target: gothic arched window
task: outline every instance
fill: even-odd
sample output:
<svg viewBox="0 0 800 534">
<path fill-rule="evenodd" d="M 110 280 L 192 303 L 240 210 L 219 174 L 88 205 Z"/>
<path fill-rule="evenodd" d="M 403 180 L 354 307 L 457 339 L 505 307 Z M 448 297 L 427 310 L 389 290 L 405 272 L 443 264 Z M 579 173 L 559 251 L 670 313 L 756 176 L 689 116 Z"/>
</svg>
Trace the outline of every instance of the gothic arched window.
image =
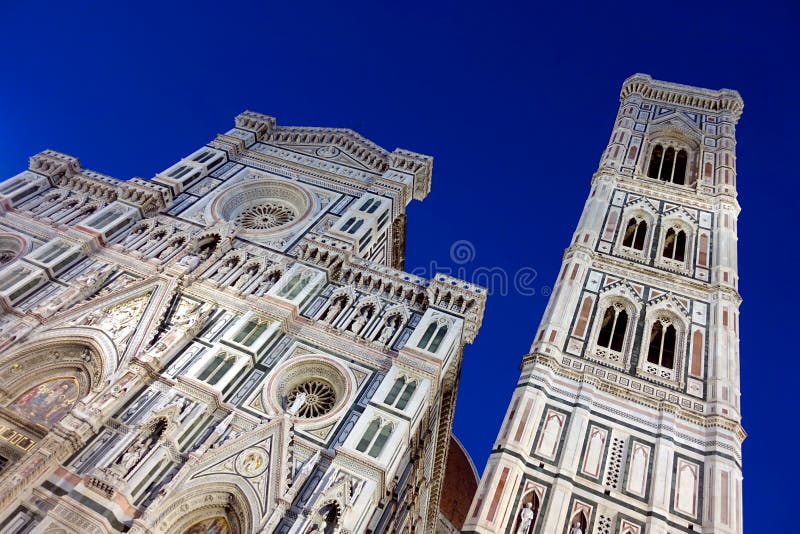
<svg viewBox="0 0 800 534">
<path fill-rule="evenodd" d="M 623 247 L 632 248 L 638 250 L 644 250 L 646 236 L 648 228 L 647 222 L 643 220 L 638 220 L 635 218 L 631 218 L 628 222 L 622 242 Z"/>
<path fill-rule="evenodd" d="M 350 228 L 355 222 L 356 218 L 352 217 L 342 226 L 341 232 L 347 232 Z"/>
<path fill-rule="evenodd" d="M 444 338 L 447 333 L 448 329 L 447 325 L 443 325 L 439 327 L 439 328 L 430 345 L 427 350 L 433 353 L 437 352 Z"/>
<path fill-rule="evenodd" d="M 225 360 L 224 354 L 217 354 L 213 359 L 203 370 L 197 377 L 199 381 L 204 381 L 217 369 L 224 364 Z"/>
<path fill-rule="evenodd" d="M 358 219 L 353 226 L 349 229 L 348 233 L 353 234 L 355 234 L 362 225 L 363 225 L 364 221 L 363 219 Z"/>
<path fill-rule="evenodd" d="M 430 341 L 436 330 L 436 324 L 431 322 L 428 326 L 420 340 L 417 345 L 418 349 L 419 348 L 425 349 L 428 345 Z"/>
<path fill-rule="evenodd" d="M 391 424 L 385 424 L 381 429 L 370 448 L 368 453 L 370 457 L 376 458 L 380 455 L 383 450 L 388 439 L 392 432 L 393 428 Z"/>
<path fill-rule="evenodd" d="M 660 170 L 663 157 L 663 147 L 660 145 L 656 145 L 653 149 L 651 155 L 650 162 L 647 175 L 652 178 L 658 178 Z"/>
<path fill-rule="evenodd" d="M 684 261 L 685 258 L 687 238 L 685 230 L 679 230 L 677 231 L 673 228 L 669 228 L 666 234 L 662 254 L 663 257 L 679 261 Z"/>
<path fill-rule="evenodd" d="M 246 325 L 238 332 L 234 339 L 234 342 L 247 346 L 251 346 L 263 333 L 266 329 L 266 323 L 254 319 L 248 321 Z"/>
<path fill-rule="evenodd" d="M 389 405 L 393 405 L 399 395 L 401 390 L 405 384 L 405 377 L 401 377 L 396 380 L 391 389 L 385 398 L 384 402 Z"/>
<path fill-rule="evenodd" d="M 403 392 L 396 404 L 396 408 L 403 411 L 406 407 L 417 387 L 417 381 L 413 381 L 408 383 L 403 391 Z"/>
<path fill-rule="evenodd" d="M 670 369 L 674 369 L 677 334 L 676 328 L 666 319 L 659 319 L 653 325 L 651 330 L 648 350 L 647 361 L 654 364 Z"/>
<path fill-rule="evenodd" d="M 597 345 L 618 352 L 622 351 L 629 318 L 627 313 L 621 304 L 614 304 L 606 307 L 597 341 Z"/>
<path fill-rule="evenodd" d="M 685 185 L 688 162 L 688 152 L 684 149 L 677 149 L 671 146 L 667 147 L 665 151 L 663 144 L 658 144 L 653 147 L 647 173 L 648 177 L 681 185 Z"/>
<path fill-rule="evenodd" d="M 365 452 L 369 446 L 372 442 L 380 426 L 380 422 L 378 419 L 374 419 L 368 426 L 365 432 L 356 447 L 356 450 L 360 452 Z"/>
</svg>

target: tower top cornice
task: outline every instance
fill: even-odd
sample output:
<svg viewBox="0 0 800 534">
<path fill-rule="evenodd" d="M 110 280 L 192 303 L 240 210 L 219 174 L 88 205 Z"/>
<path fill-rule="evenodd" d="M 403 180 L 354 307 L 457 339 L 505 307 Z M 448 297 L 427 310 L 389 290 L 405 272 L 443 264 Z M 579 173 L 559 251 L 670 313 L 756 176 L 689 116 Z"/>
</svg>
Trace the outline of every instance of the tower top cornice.
<svg viewBox="0 0 800 534">
<path fill-rule="evenodd" d="M 650 75 L 638 73 L 631 76 L 624 81 L 620 94 L 620 100 L 623 101 L 632 94 L 638 94 L 647 99 L 699 109 L 706 111 L 717 112 L 728 111 L 737 122 L 745 106 L 739 93 L 735 90 L 724 88 L 715 90 L 653 79 Z"/>
</svg>

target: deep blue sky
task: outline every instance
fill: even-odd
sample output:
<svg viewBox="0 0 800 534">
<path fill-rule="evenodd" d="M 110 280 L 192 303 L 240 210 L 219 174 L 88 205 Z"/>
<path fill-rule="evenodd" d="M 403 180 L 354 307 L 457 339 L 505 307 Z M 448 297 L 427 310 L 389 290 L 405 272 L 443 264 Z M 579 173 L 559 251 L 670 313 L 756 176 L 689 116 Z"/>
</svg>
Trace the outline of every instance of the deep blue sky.
<svg viewBox="0 0 800 534">
<path fill-rule="evenodd" d="M 740 219 L 741 337 L 744 425 L 749 434 L 745 444 L 745 518 L 748 532 L 786 531 L 787 513 L 766 513 L 790 507 L 789 498 L 797 494 L 796 462 L 778 457 L 794 449 L 799 350 L 788 338 L 797 333 L 797 283 L 796 244 L 798 123 L 798 4 L 709 2 L 551 5 L 448 2 L 434 6 L 423 3 L 258 2 L 254 3 L 193 2 L 179 7 L 167 3 L 83 3 L 69 7 L 32 2 L 2 2 L 0 10 L 0 177 L 6 178 L 26 168 L 27 157 L 48 147 L 78 156 L 84 166 L 120 178 L 149 177 L 232 126 L 234 116 L 246 108 L 276 116 L 280 124 L 349 127 L 390 150 L 398 146 L 435 156 L 432 194 L 408 209 L 407 269 L 426 268 L 432 261 L 458 268 L 449 258 L 453 242 L 470 240 L 477 255 L 463 266 L 468 277 L 477 267 L 498 266 L 513 272 L 525 266 L 537 270 L 536 296 L 492 295 L 478 341 L 466 351 L 455 428 L 481 471 L 518 376 L 518 362 L 528 348 L 546 302 L 541 289 L 552 284 L 614 121 L 621 82 L 633 72 L 647 72 L 656 78 L 714 88 L 729 87 L 741 91 L 746 107 L 738 129 L 738 184 L 743 211 Z"/>
</svg>

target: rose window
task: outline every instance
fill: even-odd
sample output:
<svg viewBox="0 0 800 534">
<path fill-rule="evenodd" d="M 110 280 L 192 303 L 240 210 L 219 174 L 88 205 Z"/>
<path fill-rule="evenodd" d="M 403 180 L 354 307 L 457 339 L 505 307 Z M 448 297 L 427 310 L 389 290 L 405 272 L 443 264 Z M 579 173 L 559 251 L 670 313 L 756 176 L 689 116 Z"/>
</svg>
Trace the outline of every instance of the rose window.
<svg viewBox="0 0 800 534">
<path fill-rule="evenodd" d="M 286 225 L 294 220 L 297 216 L 294 210 L 285 206 L 272 203 L 265 203 L 250 207 L 242 211 L 235 219 L 236 224 L 244 228 L 251 230 L 268 230 Z"/>
<path fill-rule="evenodd" d="M 314 196 L 299 184 L 271 179 L 256 179 L 241 182 L 221 191 L 207 208 L 207 219 L 230 222 L 237 226 L 239 231 L 251 236 L 268 235 L 273 236 L 287 233 L 303 224 L 313 212 L 315 204 Z"/>
<path fill-rule="evenodd" d="M 299 395 L 305 393 L 305 399 L 302 405 L 297 412 L 298 416 L 304 418 L 315 418 L 327 414 L 334 406 L 336 399 L 336 395 L 333 386 L 328 382 L 318 379 L 303 382 L 297 385 L 290 390 L 287 396 L 287 406 L 291 406 Z"/>
</svg>

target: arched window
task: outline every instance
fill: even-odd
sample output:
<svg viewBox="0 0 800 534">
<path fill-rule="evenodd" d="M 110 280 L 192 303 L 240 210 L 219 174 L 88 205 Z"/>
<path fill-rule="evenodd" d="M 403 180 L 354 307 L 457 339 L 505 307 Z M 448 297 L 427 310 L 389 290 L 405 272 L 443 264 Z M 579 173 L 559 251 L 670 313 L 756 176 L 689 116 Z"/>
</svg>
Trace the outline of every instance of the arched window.
<svg viewBox="0 0 800 534">
<path fill-rule="evenodd" d="M 368 453 L 370 457 L 376 458 L 380 455 L 393 429 L 391 424 L 385 424 L 381 429 L 373 443 Z"/>
<path fill-rule="evenodd" d="M 380 422 L 378 419 L 374 419 L 368 426 L 366 430 L 358 444 L 355 449 L 361 452 L 365 452 L 369 446 L 372 442 L 380 426 Z"/>
<path fill-rule="evenodd" d="M 647 167 L 647 176 L 680 185 L 686 184 L 686 170 L 689 164 L 689 153 L 682 148 L 677 150 L 673 147 L 668 147 L 665 151 L 663 145 L 655 145 L 650 156 L 650 163 Z"/>
<path fill-rule="evenodd" d="M 216 385 L 225 375 L 230 369 L 233 365 L 234 361 L 232 357 L 227 357 L 223 362 L 215 371 L 208 381 L 209 385 Z"/>
<path fill-rule="evenodd" d="M 631 218 L 628 222 L 622 242 L 623 247 L 632 248 L 638 250 L 644 250 L 646 236 L 648 228 L 646 221 L 642 220 L 638 220 L 635 218 Z"/>
<path fill-rule="evenodd" d="M 384 402 L 389 405 L 393 405 L 405 383 L 405 377 L 401 377 L 396 380 L 391 389 L 385 398 Z"/>
<path fill-rule="evenodd" d="M 665 151 L 663 146 L 659 144 L 653 147 L 647 173 L 648 177 L 657 179 L 681 185 L 686 184 L 686 173 L 688 165 L 688 152 L 684 149 L 677 150 L 673 147 L 667 147 Z"/>
<path fill-rule="evenodd" d="M 363 225 L 364 221 L 363 219 L 358 219 L 354 225 L 349 229 L 348 233 L 353 234 L 355 234 L 362 225 Z"/>
<path fill-rule="evenodd" d="M 204 381 L 216 370 L 225 363 L 225 354 L 217 354 L 214 358 L 203 370 L 198 376 L 198 380 Z"/>
<path fill-rule="evenodd" d="M 247 346 L 251 346 L 261 335 L 265 330 L 267 325 L 263 322 L 259 322 L 258 320 L 250 320 L 237 334 L 234 338 L 234 342 Z"/>
<path fill-rule="evenodd" d="M 342 227 L 341 231 L 343 232 L 347 232 L 353 224 L 354 224 L 356 219 L 352 216 Z"/>
<path fill-rule="evenodd" d="M 658 178 L 660 170 L 663 157 L 663 147 L 660 145 L 656 145 L 652 150 L 650 162 L 647 175 L 652 178 Z"/>
<path fill-rule="evenodd" d="M 373 204 L 372 205 L 367 211 L 369 213 L 374 213 L 380 205 L 380 202 L 376 200 L 373 200 Z"/>
<path fill-rule="evenodd" d="M 408 404 L 415 391 L 417 387 L 417 381 L 413 381 L 408 383 L 405 388 L 396 405 L 396 408 L 400 410 L 404 410 Z"/>
<path fill-rule="evenodd" d="M 447 325 L 443 325 L 439 327 L 439 328 L 430 345 L 427 350 L 432 353 L 436 353 L 448 331 Z"/>
<path fill-rule="evenodd" d="M 432 323 L 428 325 L 428 326 L 420 340 L 417 345 L 418 349 L 419 348 L 425 349 L 428 345 L 436 329 L 436 323 Z"/>
<path fill-rule="evenodd" d="M 677 334 L 676 328 L 672 325 L 668 319 L 659 319 L 653 325 L 651 331 L 647 358 L 648 362 L 670 369 L 674 369 Z"/>
<path fill-rule="evenodd" d="M 686 172 L 688 160 L 688 153 L 682 149 L 677 152 L 674 172 L 671 181 L 676 184 L 683 185 L 685 182 Z"/>
<path fill-rule="evenodd" d="M 178 177 L 179 172 L 184 174 L 188 171 L 188 167 L 184 165 L 178 167 L 168 174 L 168 177 L 174 178 Z"/>
<path fill-rule="evenodd" d="M 372 200 L 374 199 L 367 199 L 361 206 L 359 209 L 362 211 L 366 212 L 370 207 L 374 201 Z"/>
<path fill-rule="evenodd" d="M 684 230 L 679 230 L 677 231 L 673 228 L 669 228 L 666 234 L 662 254 L 663 257 L 679 261 L 684 261 L 685 257 L 687 236 Z"/>
<path fill-rule="evenodd" d="M 597 341 L 597 345 L 618 352 L 622 351 L 629 318 L 627 313 L 621 304 L 616 303 L 608 307 L 605 311 Z"/>
</svg>

